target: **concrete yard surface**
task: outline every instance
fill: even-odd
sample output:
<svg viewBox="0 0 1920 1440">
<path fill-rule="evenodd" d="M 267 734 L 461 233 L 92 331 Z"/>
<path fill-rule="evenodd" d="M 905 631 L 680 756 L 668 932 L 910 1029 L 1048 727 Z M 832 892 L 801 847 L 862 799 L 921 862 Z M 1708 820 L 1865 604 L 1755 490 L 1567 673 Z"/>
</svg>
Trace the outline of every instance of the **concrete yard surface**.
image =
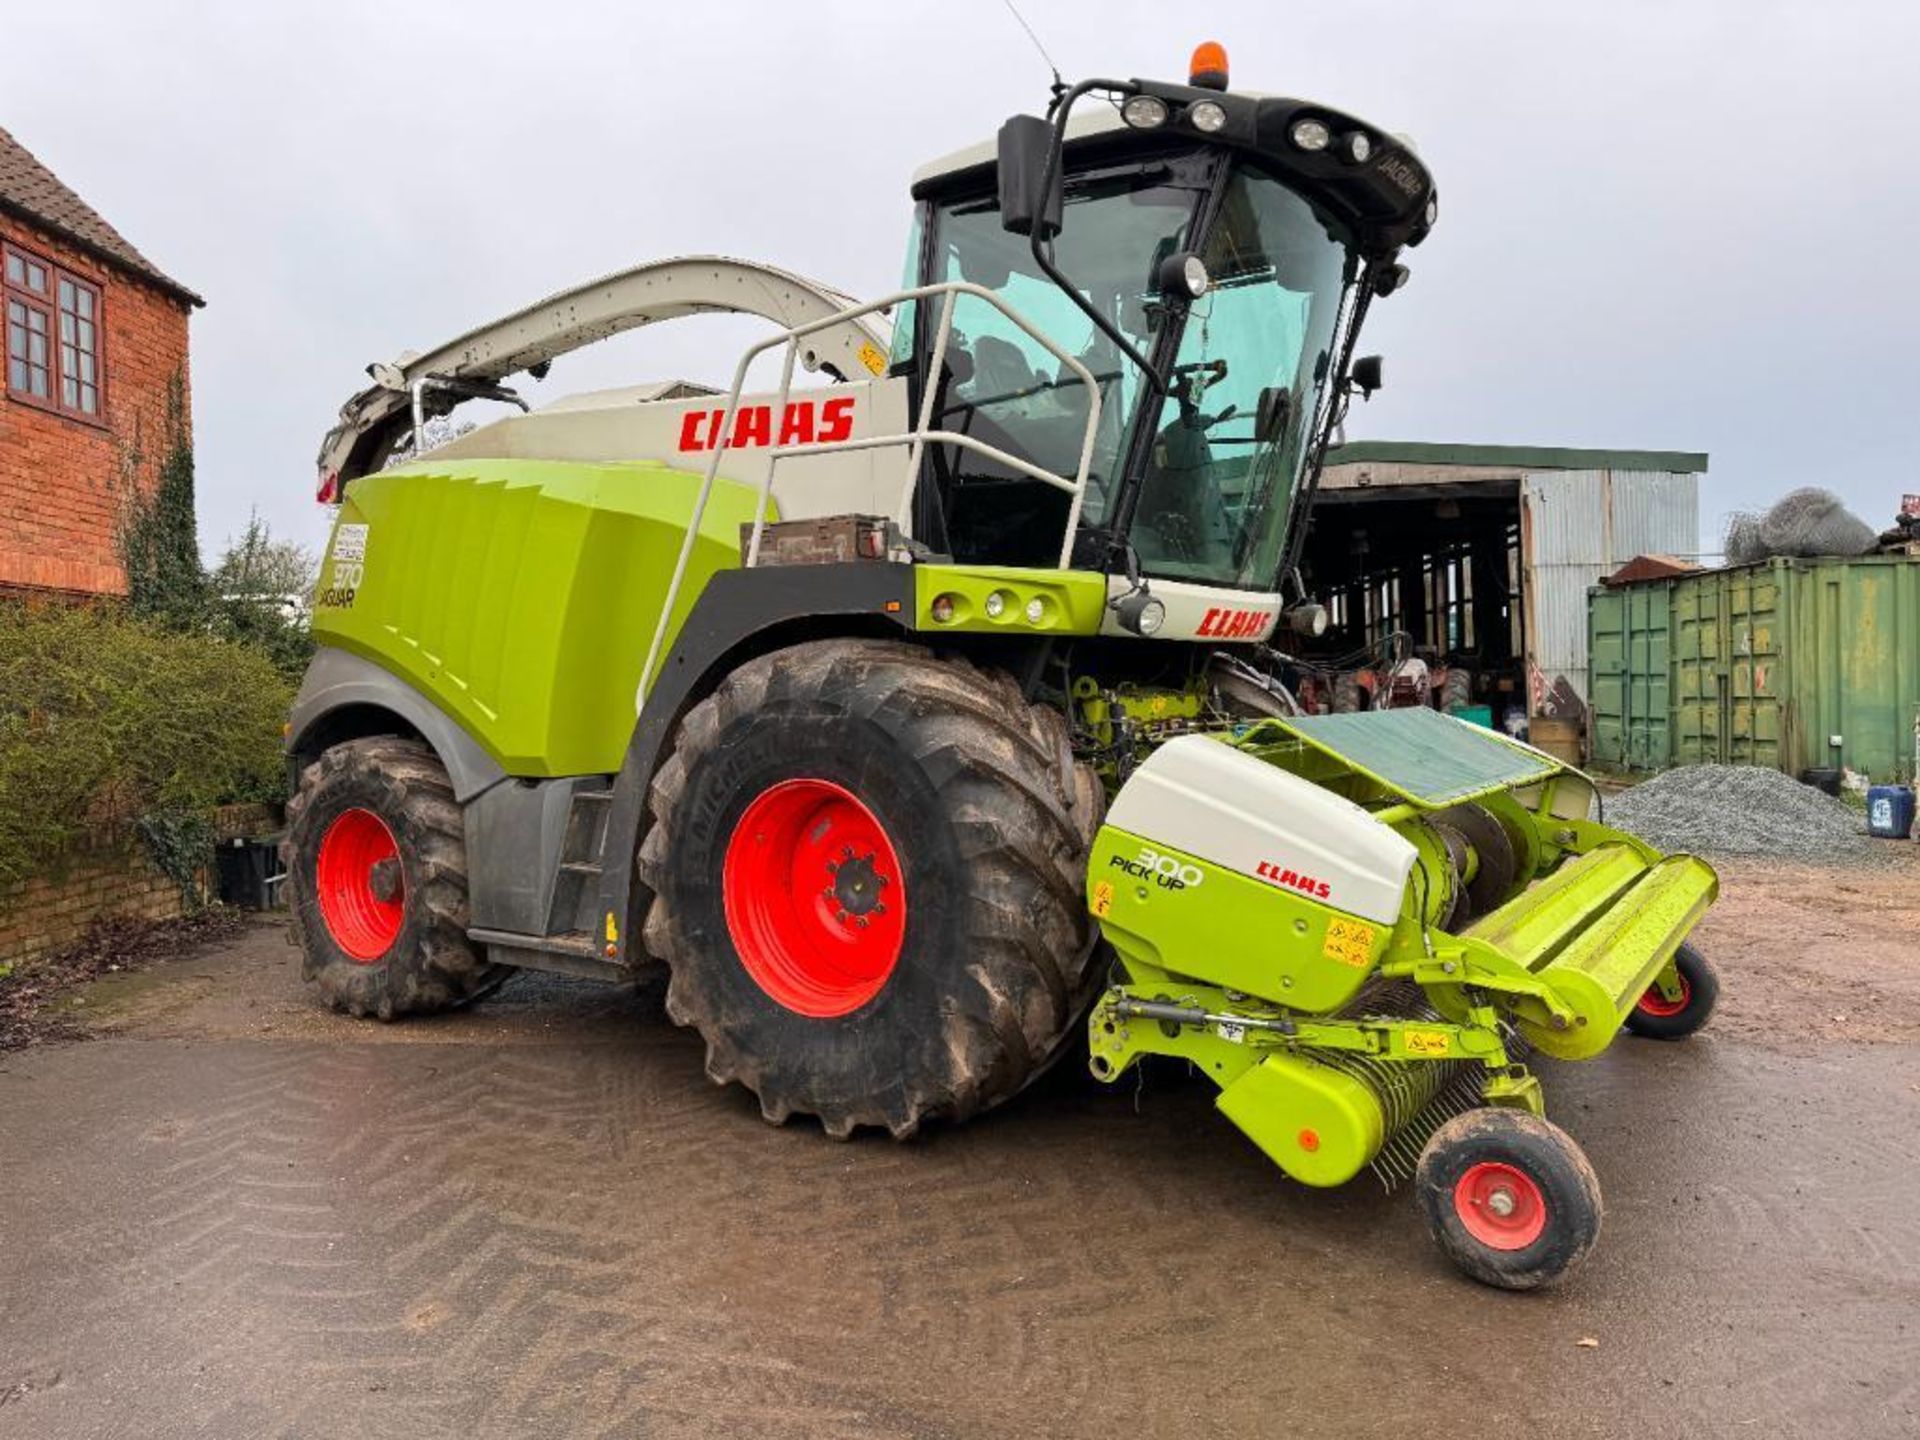
<svg viewBox="0 0 1920 1440">
<path fill-rule="evenodd" d="M 1694 1042 L 1623 1041 L 1589 1065 L 1542 1065 L 1551 1115 L 1584 1145 L 1601 1178 L 1608 1210 L 1598 1250 L 1562 1288 L 1530 1296 L 1490 1292 L 1456 1275 L 1429 1241 L 1407 1191 L 1388 1196 L 1369 1178 L 1332 1193 L 1289 1184 L 1213 1109 L 1211 1087 L 1170 1067 L 1107 1090 L 1069 1063 L 1006 1109 L 903 1145 L 876 1136 L 836 1144 L 809 1122 L 769 1128 L 748 1096 L 705 1079 L 698 1039 L 665 1021 L 657 994 L 522 976 L 469 1013 L 384 1026 L 325 1013 L 305 990 L 280 927 L 264 921 L 211 951 L 93 986 L 82 998 L 97 1038 L 0 1055 L 0 1437 L 86 1437 L 969 1436 L 1912 1436 L 1920 1417 L 1920 862 L 1855 870 L 1735 866 L 1699 940 L 1723 970 L 1724 1010 Z"/>
</svg>

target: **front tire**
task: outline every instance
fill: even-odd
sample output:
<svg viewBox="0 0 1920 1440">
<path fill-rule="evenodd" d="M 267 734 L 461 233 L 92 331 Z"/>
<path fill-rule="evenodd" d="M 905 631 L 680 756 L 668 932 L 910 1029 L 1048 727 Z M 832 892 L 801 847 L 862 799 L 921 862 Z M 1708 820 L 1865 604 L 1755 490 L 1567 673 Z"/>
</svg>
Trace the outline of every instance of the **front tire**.
<svg viewBox="0 0 1920 1440">
<path fill-rule="evenodd" d="M 1434 1239 L 1460 1270 L 1479 1282 L 1508 1290 L 1531 1290 L 1556 1281 L 1581 1262 L 1597 1240 L 1604 1212 L 1597 1177 L 1576 1143 L 1552 1123 L 1524 1111 L 1484 1108 L 1461 1114 L 1436 1130 L 1423 1151 L 1416 1171 L 1416 1194 Z"/>
<path fill-rule="evenodd" d="M 747 661 L 686 715 L 651 790 L 654 823 L 638 857 L 640 876 L 655 895 L 644 929 L 647 948 L 670 967 L 667 1013 L 705 1038 L 709 1076 L 752 1089 L 770 1122 L 811 1113 L 836 1137 L 872 1125 L 904 1138 L 931 1117 L 965 1118 L 1015 1094 L 1064 1048 L 1100 979 L 1083 891 L 1086 861 L 1101 804 L 1092 771 L 1073 762 L 1065 721 L 1057 712 L 1028 705 L 1010 678 L 894 641 L 836 640 L 801 645 Z"/>
<path fill-rule="evenodd" d="M 288 833 L 282 847 L 294 934 L 304 953 L 303 972 L 332 1008 L 384 1020 L 450 1009 L 495 989 L 513 969 L 489 963 L 468 937 L 468 884 L 462 816 L 444 768 L 426 744 L 396 737 L 369 737 L 334 746 L 305 769 L 288 809 Z"/>
</svg>

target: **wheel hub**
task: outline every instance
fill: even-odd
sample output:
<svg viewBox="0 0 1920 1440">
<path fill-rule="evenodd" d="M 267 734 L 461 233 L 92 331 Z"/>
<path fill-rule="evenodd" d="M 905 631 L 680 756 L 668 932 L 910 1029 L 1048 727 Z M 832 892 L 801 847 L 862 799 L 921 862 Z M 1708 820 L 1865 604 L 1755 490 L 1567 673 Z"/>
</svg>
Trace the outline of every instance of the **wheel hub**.
<svg viewBox="0 0 1920 1440">
<path fill-rule="evenodd" d="M 1530 1174 L 1514 1165 L 1499 1161 L 1485 1161 L 1470 1165 L 1457 1181 L 1454 1192 L 1455 1211 L 1463 1228 L 1476 1241 L 1494 1250 L 1513 1251 L 1525 1249 L 1539 1239 L 1545 1228 L 1548 1214 L 1545 1194 Z"/>
<path fill-rule="evenodd" d="M 745 970 L 767 996 L 790 1011 L 817 1019 L 849 1014 L 879 996 L 894 971 L 905 939 L 906 905 L 901 863 L 886 830 L 868 806 L 846 787 L 823 779 L 799 778 L 770 785 L 746 807 L 729 841 L 723 864 L 722 893 L 728 931 Z"/>
<path fill-rule="evenodd" d="M 1684 974 L 1679 977 L 1676 997 L 1669 999 L 1660 989 L 1658 985 L 1650 986 L 1638 1002 L 1638 1007 L 1643 1013 L 1660 1018 L 1672 1017 L 1685 1011 L 1691 1002 L 1691 988 Z"/>
<path fill-rule="evenodd" d="M 326 826 L 315 859 L 314 890 L 319 914 L 334 943 L 354 961 L 367 965 L 383 958 L 399 934 L 404 918 L 405 880 L 397 843 L 386 823 L 370 810 L 357 807 L 344 810 Z"/>
<path fill-rule="evenodd" d="M 884 914 L 885 906 L 880 893 L 889 882 L 888 877 L 876 869 L 874 851 L 855 857 L 847 846 L 839 863 L 829 862 L 828 869 L 835 875 L 830 893 L 839 911 L 857 919 L 863 919 L 871 914 Z"/>
</svg>

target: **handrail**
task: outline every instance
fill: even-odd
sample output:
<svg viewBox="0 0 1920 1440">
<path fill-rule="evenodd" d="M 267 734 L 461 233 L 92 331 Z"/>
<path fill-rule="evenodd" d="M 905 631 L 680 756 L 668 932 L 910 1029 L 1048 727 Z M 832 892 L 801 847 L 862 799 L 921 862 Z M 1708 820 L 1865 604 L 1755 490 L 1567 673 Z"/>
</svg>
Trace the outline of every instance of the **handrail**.
<svg viewBox="0 0 1920 1440">
<path fill-rule="evenodd" d="M 836 442 L 806 442 L 773 445 L 758 493 L 753 528 L 745 561 L 746 569 L 757 565 L 776 464 L 791 456 L 907 445 L 910 453 L 895 519 L 904 528 L 909 527 L 922 458 L 927 442 L 957 445 L 1066 492 L 1071 496 L 1058 567 L 1069 568 L 1100 416 L 1101 396 L 1098 382 L 1087 366 L 1033 324 L 999 294 L 969 281 L 955 280 L 905 289 L 775 334 L 747 348 L 738 363 L 703 480 L 692 511 L 638 685 L 635 710 L 642 708 L 690 562 L 752 361 L 777 345 L 786 347 L 775 415 L 785 415 L 799 342 L 815 332 L 908 302 L 944 295 L 917 423 L 909 432 Z M 952 329 L 955 306 L 960 295 L 971 295 L 993 306 L 1070 370 L 1089 391 L 1088 415 L 1077 468 L 1071 480 L 969 435 L 931 427 L 938 385 Z"/>
</svg>

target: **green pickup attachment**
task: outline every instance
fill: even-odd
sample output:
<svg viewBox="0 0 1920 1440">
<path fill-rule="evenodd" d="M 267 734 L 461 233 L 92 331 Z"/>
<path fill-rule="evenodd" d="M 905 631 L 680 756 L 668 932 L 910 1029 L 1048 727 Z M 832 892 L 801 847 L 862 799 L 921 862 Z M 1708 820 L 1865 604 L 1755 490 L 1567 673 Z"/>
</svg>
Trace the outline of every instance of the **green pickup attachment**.
<svg viewBox="0 0 1920 1440">
<path fill-rule="evenodd" d="M 1499 1261 L 1502 1225 L 1553 1195 L 1591 1197 L 1585 1245 L 1597 1231 L 1598 1188 L 1572 1140 L 1545 1121 L 1541 1085 L 1523 1064 L 1530 1050 L 1568 1061 L 1600 1055 L 1625 1027 L 1676 1037 L 1703 1023 L 1717 989 L 1704 960 L 1684 943 L 1718 892 L 1713 869 L 1694 856 L 1664 856 L 1638 839 L 1591 820 L 1591 782 L 1547 756 L 1428 711 L 1263 722 L 1234 736 L 1192 736 L 1163 743 L 1120 789 L 1096 838 L 1088 878 L 1088 903 L 1119 958 L 1116 978 L 1091 1017 L 1090 1064 L 1097 1078 L 1114 1083 L 1148 1054 L 1181 1058 L 1219 1086 L 1218 1108 L 1290 1176 L 1312 1186 L 1340 1185 L 1370 1165 L 1388 1181 L 1458 1162 L 1460 1225 L 1441 1237 L 1467 1270 L 1497 1284 L 1540 1284 L 1585 1252 L 1571 1241 L 1550 1265 Z M 1537 1192 L 1500 1177 L 1527 1174 L 1525 1163 L 1544 1165 Z"/>
</svg>

